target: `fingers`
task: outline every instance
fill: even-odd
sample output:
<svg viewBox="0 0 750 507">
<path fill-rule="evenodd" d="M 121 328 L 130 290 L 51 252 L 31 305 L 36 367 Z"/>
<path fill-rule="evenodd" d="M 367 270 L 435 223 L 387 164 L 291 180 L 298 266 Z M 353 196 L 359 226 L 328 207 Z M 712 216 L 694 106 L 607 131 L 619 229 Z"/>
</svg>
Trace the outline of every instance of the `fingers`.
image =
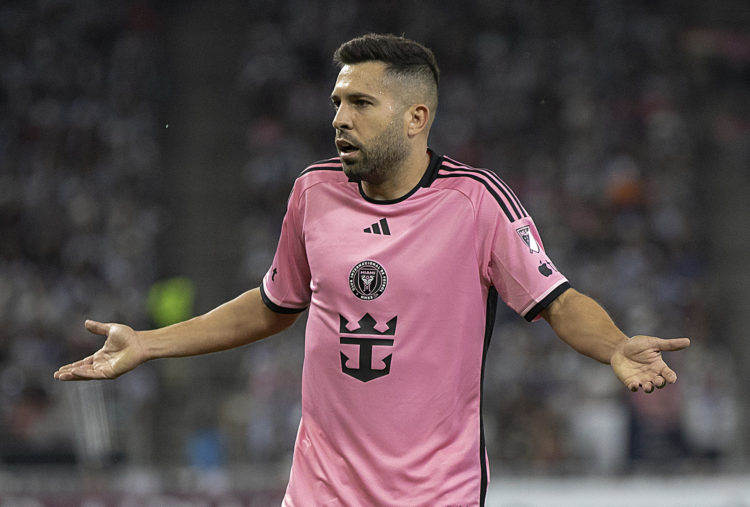
<svg viewBox="0 0 750 507">
<path fill-rule="evenodd" d="M 86 329 L 92 333 L 104 336 L 108 336 L 109 332 L 110 332 L 111 324 L 107 324 L 91 320 L 86 320 L 85 325 Z"/>
<path fill-rule="evenodd" d="M 668 368 L 665 368 L 661 375 L 658 375 L 648 380 L 633 380 L 627 383 L 627 386 L 630 391 L 635 392 L 642 388 L 645 393 L 651 393 L 656 389 L 662 389 L 668 384 L 672 384 L 676 382 L 677 376 L 675 372 Z"/>
<path fill-rule="evenodd" d="M 62 371 L 58 370 L 54 375 L 55 379 L 63 381 L 71 381 L 88 380 L 88 378 L 76 374 L 71 371 Z"/>
<path fill-rule="evenodd" d="M 649 393 L 653 392 L 655 387 L 660 388 L 664 387 L 665 383 L 659 386 L 654 382 L 650 381 L 645 382 L 641 383 L 636 382 L 632 382 L 627 385 L 628 389 L 632 392 L 637 392 L 641 387 L 645 393 Z"/>
<path fill-rule="evenodd" d="M 98 380 L 111 378 L 93 361 L 93 356 L 89 356 L 88 358 L 59 368 L 53 375 L 55 379 L 63 381 Z"/>
<path fill-rule="evenodd" d="M 55 372 L 54 377 L 55 379 L 63 381 L 78 381 L 91 380 L 104 379 L 105 377 L 99 373 L 92 370 L 88 372 L 81 370 L 72 370 L 68 371 L 61 371 Z"/>
<path fill-rule="evenodd" d="M 690 346 L 690 339 L 686 338 L 664 339 L 647 336 L 634 336 L 630 342 L 633 346 L 623 352 L 625 359 L 625 364 L 618 363 L 614 368 L 621 373 L 625 370 L 631 375 L 623 375 L 619 378 L 625 377 L 624 383 L 630 391 L 636 392 L 642 388 L 644 392 L 651 393 L 656 389 L 660 389 L 669 384 L 674 384 L 677 379 L 677 374 L 665 364 L 662 359 L 661 352 L 682 350 Z"/>
<path fill-rule="evenodd" d="M 684 349 L 690 346 L 690 339 L 688 338 L 664 339 L 658 338 L 656 340 L 659 350 L 664 351 L 676 351 Z"/>
<path fill-rule="evenodd" d="M 94 354 L 83 359 L 60 367 L 53 375 L 54 379 L 66 381 L 100 379 L 106 378 L 99 367 L 95 367 L 94 362 Z M 87 330 L 94 334 L 108 337 L 113 325 L 92 320 L 86 320 L 84 324 Z"/>
<path fill-rule="evenodd" d="M 86 358 L 70 364 L 60 367 L 53 375 L 56 380 L 84 380 L 94 378 L 95 371 L 92 367 L 93 361 L 93 355 Z"/>
<path fill-rule="evenodd" d="M 665 380 L 666 382 L 670 384 L 674 384 L 677 380 L 677 375 L 674 371 L 667 367 L 665 367 L 661 374 L 661 375 Z"/>
<path fill-rule="evenodd" d="M 661 389 L 667 385 L 667 380 L 663 376 L 659 375 L 654 378 L 654 379 L 643 384 L 643 388 L 644 392 L 649 393 L 653 392 L 655 388 L 656 389 Z"/>
</svg>

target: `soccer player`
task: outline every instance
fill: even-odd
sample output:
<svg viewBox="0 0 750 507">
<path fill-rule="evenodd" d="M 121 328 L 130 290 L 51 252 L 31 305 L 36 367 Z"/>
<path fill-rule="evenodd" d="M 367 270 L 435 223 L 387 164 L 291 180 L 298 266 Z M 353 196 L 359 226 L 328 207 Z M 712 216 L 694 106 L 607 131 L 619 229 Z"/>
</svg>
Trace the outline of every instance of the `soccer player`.
<svg viewBox="0 0 750 507">
<path fill-rule="evenodd" d="M 661 352 L 687 348 L 688 338 L 625 337 L 598 303 L 573 289 L 547 256 L 534 223 L 512 190 L 492 171 L 476 169 L 430 150 L 427 139 L 438 103 L 439 72 L 432 51 L 413 41 L 390 35 L 369 34 L 344 43 L 333 55 L 340 71 L 331 95 L 337 157 L 312 164 L 295 180 L 275 257 L 260 286 L 202 316 L 158 330 L 135 331 L 126 325 L 86 321 L 87 330 L 107 337 L 102 348 L 86 359 L 59 368 L 54 377 L 63 380 L 115 378 L 149 359 L 200 354 L 244 345 L 286 329 L 308 308 L 302 387 L 302 413 L 284 506 L 347 505 L 482 506 L 489 478 L 482 424 L 482 380 L 498 297 L 528 321 L 544 318 L 560 338 L 581 353 L 608 365 L 629 390 L 650 392 L 676 381 L 676 374 L 663 361 Z"/>
</svg>

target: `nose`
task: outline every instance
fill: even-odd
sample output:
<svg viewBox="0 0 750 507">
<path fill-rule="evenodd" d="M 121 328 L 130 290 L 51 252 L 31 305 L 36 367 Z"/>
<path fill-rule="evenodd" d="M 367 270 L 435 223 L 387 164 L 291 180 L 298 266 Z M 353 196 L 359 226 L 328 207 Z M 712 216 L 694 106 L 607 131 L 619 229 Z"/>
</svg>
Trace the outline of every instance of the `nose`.
<svg viewBox="0 0 750 507">
<path fill-rule="evenodd" d="M 348 113 L 348 109 L 342 102 L 339 106 L 333 119 L 332 124 L 333 128 L 337 130 L 348 130 L 352 128 L 350 114 Z"/>
</svg>

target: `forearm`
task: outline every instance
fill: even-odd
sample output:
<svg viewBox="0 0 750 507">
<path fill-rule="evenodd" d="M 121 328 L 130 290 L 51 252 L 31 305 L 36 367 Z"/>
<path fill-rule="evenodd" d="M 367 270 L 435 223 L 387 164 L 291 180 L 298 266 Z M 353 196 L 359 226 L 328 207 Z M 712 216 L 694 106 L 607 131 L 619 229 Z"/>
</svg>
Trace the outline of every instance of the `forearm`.
<svg viewBox="0 0 750 507">
<path fill-rule="evenodd" d="M 561 339 L 578 352 L 606 364 L 610 364 L 610 359 L 615 349 L 629 338 L 620 330 L 602 307 L 593 299 L 570 288 L 554 301 L 542 314 L 555 332 Z"/>
<path fill-rule="evenodd" d="M 137 332 L 148 359 L 188 356 L 220 351 L 244 345 L 277 333 L 290 326 L 296 319 L 298 314 L 287 315 L 273 312 L 262 302 L 260 290 L 256 288 L 243 294 L 205 314 L 177 324 L 154 330 Z"/>
</svg>

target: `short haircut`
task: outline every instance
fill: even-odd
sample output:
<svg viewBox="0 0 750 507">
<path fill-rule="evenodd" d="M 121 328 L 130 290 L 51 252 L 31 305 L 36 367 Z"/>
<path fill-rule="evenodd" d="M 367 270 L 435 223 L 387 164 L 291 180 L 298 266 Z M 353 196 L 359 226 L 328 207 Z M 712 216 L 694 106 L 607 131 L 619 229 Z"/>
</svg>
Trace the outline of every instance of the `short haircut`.
<svg viewBox="0 0 750 507">
<path fill-rule="evenodd" d="M 372 61 L 383 62 L 386 66 L 386 71 L 397 77 L 403 77 L 415 79 L 425 87 L 433 109 L 437 106 L 437 96 L 439 87 L 440 73 L 434 54 L 430 49 L 417 42 L 401 36 L 386 34 L 369 33 L 355 38 L 339 46 L 334 53 L 333 61 L 339 68 L 348 65 Z"/>
</svg>

